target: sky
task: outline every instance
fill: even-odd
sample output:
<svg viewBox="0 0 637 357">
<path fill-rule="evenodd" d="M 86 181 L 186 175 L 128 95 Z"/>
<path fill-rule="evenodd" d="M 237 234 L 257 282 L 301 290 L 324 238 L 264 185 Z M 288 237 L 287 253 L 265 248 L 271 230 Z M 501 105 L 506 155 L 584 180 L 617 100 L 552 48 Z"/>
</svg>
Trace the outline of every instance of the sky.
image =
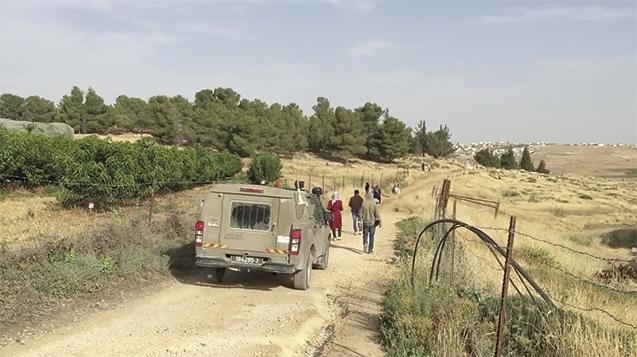
<svg viewBox="0 0 637 357">
<path fill-rule="evenodd" d="M 489 0 L 440 1 L 325 0 L 289 1 L 249 0 L 217 1 L 191 0 L 0 0 L 0 91 L 24 96 L 38 95 L 57 101 L 75 85 L 85 89 L 92 87 L 111 104 L 120 93 L 146 99 L 156 94 L 182 95 L 192 100 L 197 90 L 229 86 L 246 98 L 285 103 L 296 102 L 310 116 L 317 96 L 327 97 L 334 106 L 358 107 L 369 101 L 377 103 L 411 126 L 424 119 L 430 129 L 446 123 L 450 128 L 455 142 L 492 141 L 599 142 L 637 144 L 637 1 L 539 1 Z"/>
</svg>

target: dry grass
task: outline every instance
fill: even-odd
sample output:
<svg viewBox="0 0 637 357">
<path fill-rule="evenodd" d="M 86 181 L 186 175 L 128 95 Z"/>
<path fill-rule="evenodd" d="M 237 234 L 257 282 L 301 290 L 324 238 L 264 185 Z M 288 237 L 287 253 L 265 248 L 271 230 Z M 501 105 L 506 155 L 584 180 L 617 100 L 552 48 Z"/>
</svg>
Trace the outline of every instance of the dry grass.
<svg viewBox="0 0 637 357">
<path fill-rule="evenodd" d="M 96 136 L 102 139 L 109 139 L 115 142 L 135 142 L 144 138 L 153 138 L 152 134 L 143 134 L 127 133 L 122 134 L 116 134 L 118 135 L 112 134 L 107 135 L 85 134 L 74 134 L 74 139 L 79 140 L 86 137 L 92 136 Z"/>
<path fill-rule="evenodd" d="M 511 171 L 479 171 L 472 174 L 458 177 L 452 182 L 452 192 L 489 199 L 501 201 L 500 215 L 494 219 L 493 211 L 464 203 L 458 203 L 458 218 L 470 224 L 487 227 L 507 227 L 509 216 L 517 216 L 517 230 L 548 241 L 561 244 L 599 256 L 627 259 L 631 256 L 626 248 L 613 249 L 601 243 L 600 233 L 620 227 L 631 227 L 637 223 L 637 185 L 610 179 L 570 177 L 552 177 L 531 173 Z M 540 262 L 521 259 L 521 263 L 531 271 L 539 282 L 551 294 L 571 304 L 583 307 L 601 307 L 629 322 L 637 325 L 637 296 L 613 293 L 570 278 Z M 567 251 L 517 234 L 515 245 L 519 252 L 531 252 L 555 263 L 564 270 L 593 281 L 595 273 L 608 267 L 609 263 Z M 466 259 L 480 272 L 476 277 L 483 280 L 485 287 L 490 287 L 495 294 L 501 282 L 501 272 L 494 268 L 496 263 L 485 248 L 476 243 L 463 243 L 465 249 L 471 250 Z M 486 231 L 502 245 L 506 245 L 506 232 Z M 428 200 L 425 204 L 411 209 L 422 212 L 433 212 L 433 200 Z M 615 324 L 601 313 L 587 313 L 592 317 L 598 318 L 602 324 Z M 481 259 L 473 257 L 474 254 L 493 263 L 491 267 Z M 625 289 L 637 289 L 634 285 L 616 286 Z M 470 234 L 463 232 L 462 237 L 471 238 Z"/>
<path fill-rule="evenodd" d="M 536 163 L 541 160 L 545 160 L 550 170 L 557 174 L 570 174 L 584 176 L 611 177 L 637 180 L 637 147 L 601 147 L 579 146 L 555 145 L 549 145 L 535 148 L 536 152 L 531 156 Z"/>
</svg>

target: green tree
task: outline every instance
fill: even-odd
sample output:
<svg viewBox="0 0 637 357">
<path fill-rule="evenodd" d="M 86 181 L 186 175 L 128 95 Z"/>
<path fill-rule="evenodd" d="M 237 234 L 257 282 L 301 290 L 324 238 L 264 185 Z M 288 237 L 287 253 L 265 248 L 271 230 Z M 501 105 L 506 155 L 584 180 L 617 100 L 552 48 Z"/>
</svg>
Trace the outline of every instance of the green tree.
<svg viewBox="0 0 637 357">
<path fill-rule="evenodd" d="M 414 132 L 414 142 L 417 152 L 423 156 L 427 153 L 428 149 L 429 134 L 428 134 L 425 121 L 420 120 L 418 123 Z"/>
<path fill-rule="evenodd" d="M 274 182 L 282 176 L 282 164 L 280 158 L 273 154 L 268 153 L 257 155 L 251 162 L 249 167 L 248 174 L 249 179 L 254 183 L 258 184 Z"/>
<path fill-rule="evenodd" d="M 83 124 L 85 127 L 87 133 L 104 133 L 112 126 L 113 118 L 109 113 L 109 107 L 104 102 L 103 98 L 96 93 L 93 88 L 89 87 L 85 97 L 84 106 L 84 119 Z"/>
<path fill-rule="evenodd" d="M 525 146 L 522 155 L 520 162 L 520 168 L 523 170 L 532 172 L 535 171 L 534 165 L 532 160 L 531 157 L 528 147 Z"/>
<path fill-rule="evenodd" d="M 449 128 L 441 125 L 437 131 L 428 133 L 427 138 L 427 148 L 426 153 L 436 158 L 446 157 L 456 151 L 453 144 L 450 140 L 451 136 Z"/>
<path fill-rule="evenodd" d="M 113 107 L 113 126 L 117 129 L 128 131 L 147 131 L 151 126 L 149 120 L 148 105 L 146 101 L 138 98 L 128 97 L 124 95 L 121 95 L 116 98 L 116 101 Z"/>
<path fill-rule="evenodd" d="M 23 120 L 22 118 L 24 110 L 25 99 L 19 96 L 8 93 L 3 93 L 5 94 L 0 95 L 0 118 L 3 118 L 15 120 Z"/>
<path fill-rule="evenodd" d="M 388 115 L 388 111 L 377 104 L 369 102 L 355 110 L 359 115 L 364 129 L 364 134 L 366 138 L 366 142 L 365 145 L 367 150 L 367 154 L 374 156 L 378 156 L 379 154 L 378 150 L 379 146 L 379 128 L 381 117 Z"/>
<path fill-rule="evenodd" d="M 549 174 L 550 172 L 546 166 L 546 164 L 544 160 L 541 160 L 538 165 L 536 171 L 536 172 L 544 174 Z"/>
<path fill-rule="evenodd" d="M 498 157 L 489 149 L 483 149 L 475 153 L 474 158 L 478 164 L 487 167 L 493 167 L 497 168 L 500 167 L 500 161 Z"/>
<path fill-rule="evenodd" d="M 500 167 L 504 168 L 505 169 L 516 169 L 519 167 L 517 161 L 516 161 L 514 152 L 512 147 L 509 147 L 500 157 Z"/>
<path fill-rule="evenodd" d="M 363 125 L 357 112 L 341 107 L 337 107 L 334 113 L 334 118 L 333 125 L 334 135 L 328 138 L 328 142 L 329 152 L 343 158 L 349 158 L 353 156 L 366 153 L 367 149 L 365 146 L 366 140 Z"/>
<path fill-rule="evenodd" d="M 57 114 L 57 110 L 53 102 L 41 97 L 37 96 L 30 96 L 26 98 L 24 105 L 23 120 L 35 122 L 42 122 L 47 123 L 54 122 Z"/>
<path fill-rule="evenodd" d="M 407 128 L 403 122 L 396 118 L 389 116 L 383 122 L 379 129 L 379 150 L 380 158 L 390 161 L 405 156 L 409 151 L 411 144 L 411 129 Z"/>
<path fill-rule="evenodd" d="M 334 130 L 333 123 L 335 119 L 335 115 L 334 111 L 330 106 L 328 99 L 323 97 L 319 97 L 316 104 L 313 106 L 314 112 L 309 122 L 309 135 L 308 140 L 310 149 L 315 152 L 324 152 L 328 151 L 330 138 L 334 135 Z"/>
<path fill-rule="evenodd" d="M 84 94 L 80 88 L 76 86 L 74 86 L 71 91 L 70 95 L 64 95 L 58 106 L 58 114 L 57 121 L 63 122 L 73 127 L 76 132 L 86 133 L 86 126 L 81 124 L 85 123 L 84 103 Z"/>
</svg>

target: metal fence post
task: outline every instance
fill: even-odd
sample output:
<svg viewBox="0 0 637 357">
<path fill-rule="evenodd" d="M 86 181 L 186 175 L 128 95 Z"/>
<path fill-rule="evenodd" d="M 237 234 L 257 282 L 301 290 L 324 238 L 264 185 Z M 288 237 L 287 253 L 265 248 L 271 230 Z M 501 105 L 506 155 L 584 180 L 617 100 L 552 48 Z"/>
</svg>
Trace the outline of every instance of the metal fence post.
<svg viewBox="0 0 637 357">
<path fill-rule="evenodd" d="M 456 238 L 455 231 L 454 229 L 451 233 L 451 277 L 453 280 L 455 261 L 455 250 L 456 242 L 455 244 Z M 452 217 L 455 221 L 456 217 L 457 213 L 457 200 L 453 200 Z"/>
<path fill-rule="evenodd" d="M 504 271 L 500 304 L 499 317 L 496 340 L 496 348 L 494 354 L 495 357 L 500 357 L 502 353 L 503 336 L 506 325 L 506 311 L 509 281 L 512 255 L 516 222 L 516 217 L 512 216 L 510 219 L 506 256 Z"/>
</svg>

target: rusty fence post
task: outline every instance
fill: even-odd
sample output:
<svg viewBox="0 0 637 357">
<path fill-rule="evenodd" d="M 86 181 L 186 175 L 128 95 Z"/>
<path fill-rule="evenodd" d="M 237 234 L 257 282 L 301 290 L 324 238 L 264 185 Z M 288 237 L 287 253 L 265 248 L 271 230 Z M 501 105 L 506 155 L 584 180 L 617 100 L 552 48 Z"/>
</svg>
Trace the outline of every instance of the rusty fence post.
<svg viewBox="0 0 637 357">
<path fill-rule="evenodd" d="M 322 182 L 321 188 L 324 192 L 326 190 L 325 183 L 325 177 L 326 176 L 322 175 L 322 179 L 321 183 Z"/>
<path fill-rule="evenodd" d="M 455 257 L 456 239 L 455 230 L 453 230 L 451 234 L 451 277 L 453 281 L 453 279 L 455 262 Z M 452 217 L 454 220 L 457 219 L 457 200 L 454 199 L 452 209 Z"/>
<path fill-rule="evenodd" d="M 311 191 L 311 182 L 312 174 L 310 173 L 309 175 L 307 189 Z"/>
<path fill-rule="evenodd" d="M 514 241 L 516 221 L 516 217 L 512 216 L 510 219 L 505 263 L 500 304 L 499 313 L 499 318 L 496 339 L 496 346 L 494 354 L 495 357 L 500 357 L 502 354 L 503 336 L 506 325 L 506 312 L 509 280 L 510 274 L 512 254 Z"/>
</svg>

